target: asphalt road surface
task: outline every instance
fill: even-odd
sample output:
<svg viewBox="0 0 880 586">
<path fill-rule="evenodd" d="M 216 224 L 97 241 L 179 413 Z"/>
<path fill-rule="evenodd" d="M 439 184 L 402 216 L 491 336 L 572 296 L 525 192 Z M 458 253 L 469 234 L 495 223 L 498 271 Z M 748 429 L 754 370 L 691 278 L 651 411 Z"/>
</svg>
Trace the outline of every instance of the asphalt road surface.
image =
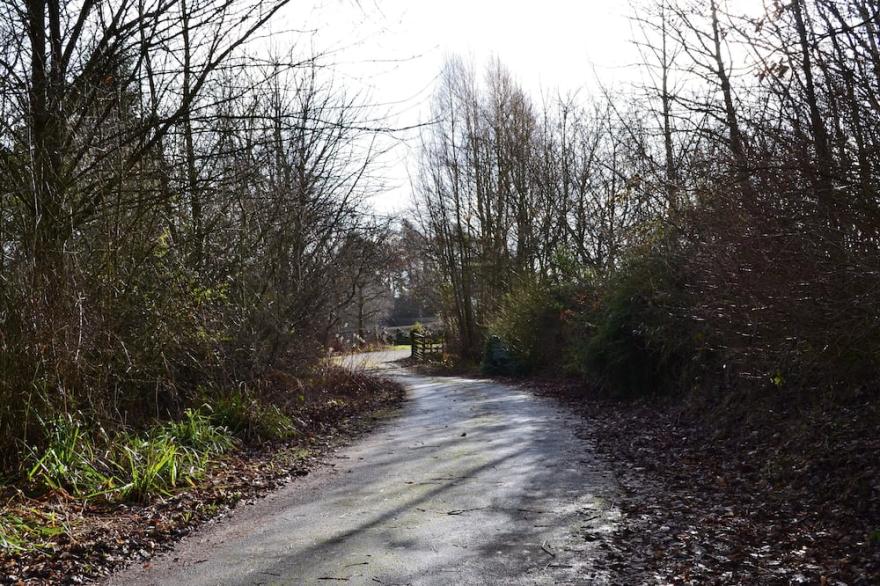
<svg viewBox="0 0 880 586">
<path fill-rule="evenodd" d="M 607 468 L 594 456 L 590 445 L 574 434 L 584 422 L 548 400 L 493 381 L 426 376 L 394 369 L 386 371 L 408 386 L 409 397 L 400 413 L 354 444 L 338 452 L 331 463 L 250 506 L 240 506 L 231 517 L 187 536 L 174 550 L 146 564 L 136 566 L 110 579 L 112 585 L 316 584 L 600 584 L 607 581 L 597 562 L 602 559 L 601 534 L 612 531 L 619 514 L 612 504 L 616 485 Z M 392 361 L 407 354 L 398 352 L 363 358 L 369 364 Z"/>
</svg>

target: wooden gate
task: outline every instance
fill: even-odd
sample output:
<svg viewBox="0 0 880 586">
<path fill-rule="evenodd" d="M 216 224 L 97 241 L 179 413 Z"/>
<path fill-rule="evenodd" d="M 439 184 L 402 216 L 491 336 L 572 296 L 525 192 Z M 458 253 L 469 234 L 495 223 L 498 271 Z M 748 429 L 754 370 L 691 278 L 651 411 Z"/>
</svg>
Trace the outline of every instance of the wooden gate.
<svg viewBox="0 0 880 586">
<path fill-rule="evenodd" d="M 441 334 L 429 334 L 412 331 L 411 334 L 411 355 L 414 360 L 421 362 L 426 362 L 432 360 L 440 360 L 446 351 L 446 345 L 445 336 Z"/>
</svg>

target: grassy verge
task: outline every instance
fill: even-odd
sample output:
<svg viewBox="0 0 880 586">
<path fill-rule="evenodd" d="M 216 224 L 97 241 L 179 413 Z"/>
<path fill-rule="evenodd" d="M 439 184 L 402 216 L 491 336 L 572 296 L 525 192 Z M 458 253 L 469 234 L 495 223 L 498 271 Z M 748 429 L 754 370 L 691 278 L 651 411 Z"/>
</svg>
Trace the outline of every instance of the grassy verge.
<svg viewBox="0 0 880 586">
<path fill-rule="evenodd" d="M 53 583 L 97 578 L 131 560 L 143 560 L 164 549 L 196 525 L 223 514 L 242 500 L 250 501 L 308 471 L 326 451 L 374 424 L 376 415 L 397 405 L 404 393 L 398 384 L 362 372 L 356 373 L 329 366 L 316 372 L 305 382 L 278 371 L 253 389 L 226 394 L 222 400 L 186 410 L 178 421 L 160 422 L 141 430 L 119 429 L 110 434 L 80 415 L 63 416 L 44 423 L 48 440 L 43 448 L 31 450 L 19 478 L 0 487 L 0 583 Z"/>
<path fill-rule="evenodd" d="M 40 494 L 56 492 L 82 500 L 102 499 L 110 501 L 127 501 L 144 502 L 155 496 L 166 496 L 179 487 L 190 485 L 203 476 L 212 459 L 232 449 L 236 441 L 227 428 L 216 425 L 205 411 L 188 409 L 180 421 L 159 424 L 142 433 L 122 431 L 109 435 L 102 430 L 91 429 L 83 423 L 81 416 L 66 415 L 44 424 L 48 445 L 41 451 L 32 450 L 26 461 L 26 487 L 29 492 Z"/>
</svg>

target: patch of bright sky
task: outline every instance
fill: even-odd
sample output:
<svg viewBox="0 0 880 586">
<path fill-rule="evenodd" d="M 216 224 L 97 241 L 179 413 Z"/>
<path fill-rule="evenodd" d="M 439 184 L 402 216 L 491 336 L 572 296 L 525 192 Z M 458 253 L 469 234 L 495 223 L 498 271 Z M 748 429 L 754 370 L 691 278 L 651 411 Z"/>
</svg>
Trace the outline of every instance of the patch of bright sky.
<svg viewBox="0 0 880 586">
<path fill-rule="evenodd" d="M 478 71 L 495 55 L 505 64 L 520 84 L 536 98 L 578 92 L 588 95 L 599 91 L 599 86 L 620 88 L 638 80 L 639 53 L 632 42 L 631 4 L 626 0 L 313 0 L 294 0 L 271 24 L 271 31 L 280 34 L 273 43 L 295 38 L 300 48 L 329 53 L 324 62 L 331 62 L 337 82 L 362 93 L 388 118 L 381 121 L 381 126 L 406 127 L 428 120 L 431 95 L 443 62 L 452 54 L 472 60 Z M 409 172 L 414 168 L 418 131 L 406 131 L 384 141 L 389 149 L 379 160 L 385 187 L 372 199 L 377 213 L 390 214 L 407 209 L 411 203 Z M 755 4 L 762 0 L 738 0 L 744 4 Z M 312 32 L 285 34 L 290 29 Z"/>
</svg>

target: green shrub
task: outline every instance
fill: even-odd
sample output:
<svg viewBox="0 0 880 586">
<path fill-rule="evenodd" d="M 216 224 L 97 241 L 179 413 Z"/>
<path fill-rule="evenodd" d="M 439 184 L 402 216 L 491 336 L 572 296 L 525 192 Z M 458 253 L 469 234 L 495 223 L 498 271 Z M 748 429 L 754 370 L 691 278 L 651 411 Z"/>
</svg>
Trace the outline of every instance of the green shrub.
<svg viewBox="0 0 880 586">
<path fill-rule="evenodd" d="M 549 370 L 577 374 L 617 395 L 632 396 L 673 392 L 690 388 L 697 361 L 707 369 L 712 357 L 704 349 L 706 336 L 688 316 L 689 301 L 685 292 L 676 255 L 648 253 L 633 257 L 603 281 L 591 273 L 583 272 L 576 277 L 578 284 L 560 285 L 538 281 L 524 283 L 506 295 L 490 325 L 491 336 L 486 339 L 482 367 L 484 374 L 520 375 Z"/>
<path fill-rule="evenodd" d="M 598 310 L 586 315 L 585 335 L 573 350 L 573 354 L 583 370 L 583 374 L 600 383 L 615 394 L 631 396 L 673 392 L 684 387 L 686 372 L 697 349 L 695 342 L 697 337 L 691 324 L 682 316 L 686 301 L 674 267 L 653 256 L 632 259 L 610 279 L 602 289 Z"/>
<path fill-rule="evenodd" d="M 225 396 L 214 402 L 210 407 L 210 418 L 216 424 L 224 427 L 240 438 L 249 442 L 258 441 L 274 441 L 288 439 L 296 435 L 296 429 L 291 419 L 277 406 L 260 401 L 250 393 L 246 391 L 236 391 Z"/>
<path fill-rule="evenodd" d="M 562 362 L 564 339 L 564 313 L 571 305 L 571 295 L 567 288 L 540 282 L 529 282 L 517 288 L 505 297 L 490 327 L 491 333 L 498 337 L 500 341 L 487 341 L 484 363 L 490 370 L 501 368 L 511 371 L 501 374 L 526 374 L 559 366 Z M 501 352 L 502 345 L 506 352 Z"/>
<path fill-rule="evenodd" d="M 411 343 L 411 333 L 408 332 L 402 329 L 399 329 L 394 332 L 393 344 L 397 346 L 409 346 Z"/>
<path fill-rule="evenodd" d="M 117 470 L 120 485 L 114 492 L 124 500 L 147 501 L 153 494 L 170 495 L 170 489 L 176 487 L 179 479 L 190 479 L 200 474 L 204 463 L 193 450 L 177 446 L 174 442 L 166 438 L 143 438 L 133 436 L 120 440 L 120 446 L 115 453 L 112 461 Z"/>
<path fill-rule="evenodd" d="M 486 338 L 481 365 L 481 371 L 484 375 L 491 376 L 499 375 L 504 376 L 516 376 L 522 373 L 519 363 L 514 358 L 509 348 L 504 341 L 498 335 L 491 335 Z"/>
</svg>

